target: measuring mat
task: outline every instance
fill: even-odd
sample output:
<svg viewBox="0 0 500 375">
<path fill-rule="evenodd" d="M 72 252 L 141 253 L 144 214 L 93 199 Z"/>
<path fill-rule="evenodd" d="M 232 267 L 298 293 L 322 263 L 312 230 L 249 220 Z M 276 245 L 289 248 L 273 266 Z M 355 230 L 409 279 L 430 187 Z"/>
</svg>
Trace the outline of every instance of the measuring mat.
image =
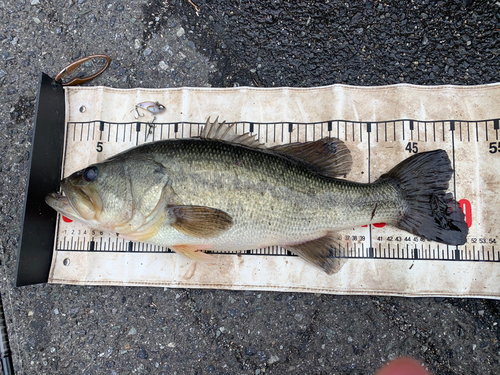
<svg viewBox="0 0 500 375">
<path fill-rule="evenodd" d="M 357 87 L 338 85 L 316 88 L 237 88 L 223 89 L 197 88 L 124 90 L 98 87 L 66 87 L 64 143 L 61 178 L 134 146 L 162 139 L 198 136 L 208 117 L 236 124 L 237 133 L 251 132 L 268 146 L 294 142 L 312 141 L 328 136 L 337 137 L 345 142 L 353 157 L 352 171 L 346 179 L 365 183 L 372 182 L 401 161 L 416 153 L 438 149 L 446 149 L 455 170 L 449 189 L 464 211 L 469 231 L 466 245 L 449 246 L 429 241 L 382 223 L 341 231 L 337 236 L 342 248 L 334 253 L 346 263 L 337 274 L 329 275 L 279 247 L 252 249 L 238 253 L 216 253 L 217 264 L 196 263 L 162 247 L 120 239 L 114 234 L 102 233 L 58 215 L 49 282 L 90 285 L 125 285 L 316 292 L 322 293 L 427 296 L 500 297 L 500 226 L 498 193 L 500 189 L 500 84 L 468 87 L 448 86 L 423 87 L 402 84 L 382 87 Z"/>
</svg>

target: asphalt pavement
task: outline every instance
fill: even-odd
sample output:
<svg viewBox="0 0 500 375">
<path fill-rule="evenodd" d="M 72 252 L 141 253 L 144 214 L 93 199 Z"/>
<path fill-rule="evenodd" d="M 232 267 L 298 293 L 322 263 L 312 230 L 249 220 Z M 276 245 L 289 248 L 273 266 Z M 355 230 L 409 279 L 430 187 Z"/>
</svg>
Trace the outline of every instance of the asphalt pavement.
<svg viewBox="0 0 500 375">
<path fill-rule="evenodd" d="M 200 86 L 315 86 L 339 83 L 354 85 L 377 85 L 398 83 L 471 85 L 500 82 L 500 2 L 484 0 L 316 1 L 175 0 L 153 1 L 39 0 L 0 0 L 0 185 L 1 293 L 16 374 L 373 374 L 385 361 L 408 354 L 422 361 L 433 374 L 496 374 L 500 372 L 500 303 L 492 299 L 404 298 L 267 292 L 55 285 L 14 286 L 16 261 L 32 137 L 38 80 L 42 71 L 52 76 L 76 58 L 96 53 L 107 53 L 114 60 L 106 73 L 88 84 L 122 88 Z"/>
</svg>

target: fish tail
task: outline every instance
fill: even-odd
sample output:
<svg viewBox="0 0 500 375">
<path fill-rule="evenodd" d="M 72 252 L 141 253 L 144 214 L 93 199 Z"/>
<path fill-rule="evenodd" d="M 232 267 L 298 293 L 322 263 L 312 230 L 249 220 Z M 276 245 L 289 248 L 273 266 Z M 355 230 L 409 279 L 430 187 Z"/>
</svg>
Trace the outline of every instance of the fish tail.
<svg viewBox="0 0 500 375">
<path fill-rule="evenodd" d="M 400 163 L 387 173 L 381 176 L 379 181 L 387 181 L 397 189 L 403 203 L 401 213 L 396 222 L 392 224 L 399 228 L 429 240 L 452 245 L 461 245 L 465 243 L 468 232 L 464 214 L 451 193 L 446 193 L 453 171 L 449 157 L 445 150 L 436 150 L 417 154 Z"/>
</svg>

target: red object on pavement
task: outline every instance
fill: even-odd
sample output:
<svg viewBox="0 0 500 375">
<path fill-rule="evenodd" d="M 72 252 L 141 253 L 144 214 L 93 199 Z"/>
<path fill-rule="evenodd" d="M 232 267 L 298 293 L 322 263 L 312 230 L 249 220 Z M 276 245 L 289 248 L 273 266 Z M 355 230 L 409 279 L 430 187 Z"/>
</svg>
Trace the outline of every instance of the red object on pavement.
<svg viewBox="0 0 500 375">
<path fill-rule="evenodd" d="M 375 375 L 432 375 L 419 362 L 411 358 L 407 357 L 402 357 L 394 360 L 390 362 L 380 369 Z"/>
</svg>

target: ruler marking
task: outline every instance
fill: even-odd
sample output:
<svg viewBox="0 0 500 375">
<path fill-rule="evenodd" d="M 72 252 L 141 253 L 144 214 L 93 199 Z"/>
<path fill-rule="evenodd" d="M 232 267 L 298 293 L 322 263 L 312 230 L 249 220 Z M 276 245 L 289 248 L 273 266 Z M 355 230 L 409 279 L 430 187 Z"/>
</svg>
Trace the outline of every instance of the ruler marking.
<svg viewBox="0 0 500 375">
<path fill-rule="evenodd" d="M 479 123 L 475 122 L 476 128 L 476 142 L 480 141 L 479 140 L 479 133 L 478 124 Z"/>
<path fill-rule="evenodd" d="M 449 121 L 450 125 L 450 129 L 448 130 L 453 131 L 455 130 L 455 120 L 451 120 Z"/>
<path fill-rule="evenodd" d="M 456 180 L 456 170 L 455 149 L 455 138 L 454 134 L 455 132 L 455 128 L 454 121 L 450 121 L 450 129 L 452 133 L 451 139 L 452 141 L 452 166 L 453 170 L 452 174 L 453 178 L 453 191 L 454 197 L 457 197 Z M 455 246 L 456 250 L 454 256 L 455 261 L 460 259 L 456 257 L 458 256 L 459 258 L 460 254 L 458 250 L 458 246 Z M 468 123 L 466 124 L 469 125 Z"/>
<path fill-rule="evenodd" d="M 135 130 L 136 134 L 135 145 L 137 146 L 139 143 L 139 133 L 141 129 L 141 122 L 137 122 L 136 124 L 136 128 Z"/>
</svg>

